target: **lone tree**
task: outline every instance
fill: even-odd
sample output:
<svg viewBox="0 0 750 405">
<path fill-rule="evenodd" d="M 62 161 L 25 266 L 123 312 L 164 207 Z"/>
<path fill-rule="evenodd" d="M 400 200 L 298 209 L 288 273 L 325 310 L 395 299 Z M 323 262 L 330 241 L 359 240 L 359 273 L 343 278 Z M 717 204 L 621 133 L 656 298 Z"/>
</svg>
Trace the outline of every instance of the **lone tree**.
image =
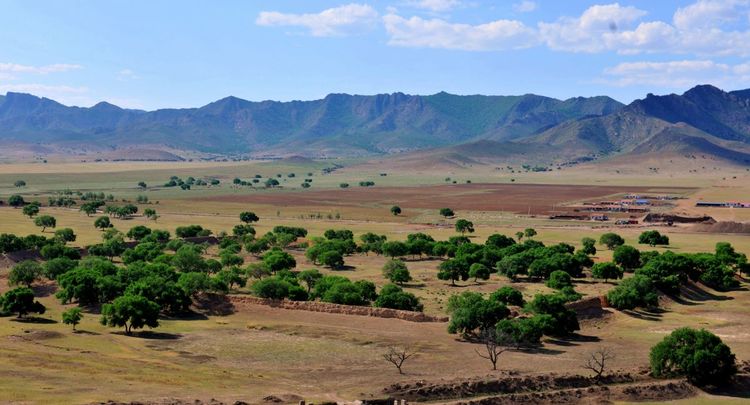
<svg viewBox="0 0 750 405">
<path fill-rule="evenodd" d="M 456 231 L 461 233 L 463 235 L 468 232 L 469 233 L 473 233 L 474 231 L 474 227 L 473 222 L 464 219 L 460 219 L 456 221 L 455 227 Z"/>
<path fill-rule="evenodd" d="M 484 345 L 484 352 L 475 349 L 475 351 L 479 356 L 488 360 L 492 363 L 492 369 L 493 371 L 497 370 L 497 363 L 500 355 L 509 349 L 512 344 L 512 339 L 506 334 L 501 332 L 500 334 L 493 328 L 484 328 L 480 333 L 480 339 Z"/>
<path fill-rule="evenodd" d="M 104 304 L 102 308 L 102 316 L 100 321 L 103 325 L 115 327 L 124 327 L 126 334 L 130 334 L 133 328 L 138 329 L 147 326 L 153 328 L 159 326 L 158 317 L 160 309 L 158 304 L 149 300 L 143 296 L 126 294 L 117 298 L 110 304 Z"/>
<path fill-rule="evenodd" d="M 62 312 L 62 322 L 68 325 L 72 325 L 73 331 L 76 331 L 76 325 L 79 324 L 83 317 L 82 311 L 79 307 L 75 307 Z"/>
<path fill-rule="evenodd" d="M 391 211 L 392 215 L 397 216 L 401 214 L 402 212 L 401 208 L 398 206 L 395 205 L 390 208 L 390 213 Z"/>
<path fill-rule="evenodd" d="M 413 351 L 406 347 L 399 347 L 389 346 L 387 352 L 382 355 L 384 359 L 394 365 L 398 369 L 399 374 L 403 374 L 402 367 L 405 362 L 417 353 Z"/>
<path fill-rule="evenodd" d="M 623 277 L 623 270 L 618 266 L 614 263 L 610 262 L 603 262 L 594 264 L 591 270 L 592 272 L 592 276 L 597 279 L 602 279 L 606 282 L 610 279 L 619 279 Z"/>
<path fill-rule="evenodd" d="M 601 348 L 588 355 L 583 365 L 583 368 L 592 371 L 597 382 L 601 381 L 603 374 L 606 372 L 609 362 L 615 359 L 614 353 L 608 348 Z"/>
<path fill-rule="evenodd" d="M 526 228 L 524 231 L 524 236 L 528 238 L 531 238 L 537 235 L 537 231 L 535 229 L 531 228 Z"/>
<path fill-rule="evenodd" d="M 582 247 L 581 251 L 582 251 L 587 255 L 592 255 L 596 254 L 597 251 L 595 245 L 596 243 L 595 239 L 588 237 L 584 237 L 582 240 Z"/>
<path fill-rule="evenodd" d="M 26 185 L 26 182 L 23 180 L 17 180 L 14 182 L 14 186 L 18 188 L 27 186 Z"/>
<path fill-rule="evenodd" d="M 139 181 L 141 182 L 138 182 L 138 187 L 141 189 L 146 189 L 147 187 L 147 183 L 143 181 Z"/>
<path fill-rule="evenodd" d="M 35 218 L 34 223 L 37 226 L 42 228 L 42 233 L 43 231 L 44 233 L 47 228 L 55 228 L 56 226 L 56 219 L 53 217 L 49 215 L 42 215 Z"/>
<path fill-rule="evenodd" d="M 515 233 L 515 235 L 519 242 L 520 241 L 521 241 L 525 234 L 521 231 L 519 231 Z"/>
<path fill-rule="evenodd" d="M 113 226 L 109 217 L 105 216 L 102 216 L 97 218 L 94 222 L 94 227 L 98 229 L 104 230 L 105 229 L 110 228 Z"/>
<path fill-rule="evenodd" d="M 405 263 L 401 260 L 395 259 L 391 259 L 385 263 L 382 270 L 385 278 L 394 283 L 401 285 L 404 283 L 412 280 L 412 278 Z"/>
<path fill-rule="evenodd" d="M 35 216 L 40 212 L 40 208 L 38 204 L 37 203 L 33 203 L 23 207 L 23 211 L 22 209 L 23 214 L 31 218 Z"/>
<path fill-rule="evenodd" d="M 439 214 L 445 218 L 452 217 L 455 215 L 454 211 L 450 208 L 442 208 L 439 210 Z"/>
<path fill-rule="evenodd" d="M 669 245 L 669 240 L 668 236 L 660 234 L 661 233 L 655 230 L 649 230 L 651 231 L 646 231 L 640 234 L 638 240 L 638 244 L 647 244 L 652 247 L 659 245 Z"/>
<path fill-rule="evenodd" d="M 0 301 L 2 305 L 2 312 L 11 313 L 17 313 L 19 319 L 30 313 L 44 314 L 46 308 L 40 303 L 34 300 L 34 293 L 29 287 L 20 287 L 6 292 Z"/>
<path fill-rule="evenodd" d="M 599 244 L 605 245 L 608 249 L 612 250 L 619 246 L 624 245 L 625 241 L 622 237 L 614 233 L 606 233 L 600 236 Z"/>
<path fill-rule="evenodd" d="M 246 212 L 241 212 L 239 216 L 240 220 L 245 223 L 248 224 L 259 221 L 259 217 L 253 212 L 245 211 Z"/>
<path fill-rule="evenodd" d="M 151 220 L 156 221 L 159 217 L 155 209 L 150 208 L 146 208 L 143 213 L 145 217 Z"/>
<path fill-rule="evenodd" d="M 656 377 L 666 377 L 685 376 L 692 383 L 699 386 L 712 385 L 719 385 L 727 383 L 737 372 L 736 359 L 730 348 L 718 337 L 705 329 L 698 330 L 685 327 L 677 329 L 652 348 L 650 352 L 650 361 L 651 373 Z"/>
</svg>

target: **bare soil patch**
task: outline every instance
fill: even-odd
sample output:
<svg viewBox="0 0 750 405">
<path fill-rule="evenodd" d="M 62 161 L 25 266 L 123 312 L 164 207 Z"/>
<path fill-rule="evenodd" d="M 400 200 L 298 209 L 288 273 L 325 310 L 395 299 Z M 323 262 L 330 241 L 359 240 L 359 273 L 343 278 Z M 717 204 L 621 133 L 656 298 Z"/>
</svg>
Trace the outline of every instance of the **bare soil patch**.
<svg viewBox="0 0 750 405">
<path fill-rule="evenodd" d="M 249 195 L 229 195 L 205 197 L 201 200 L 242 203 L 263 204 L 281 207 L 300 206 L 382 206 L 395 204 L 402 207 L 426 209 L 440 207 L 448 207 L 460 210 L 487 211 L 500 211 L 537 214 L 547 214 L 554 211 L 554 206 L 568 202 L 603 197 L 623 193 L 642 193 L 650 191 L 648 187 L 562 185 L 533 184 L 460 184 L 456 185 L 439 185 L 408 187 L 353 187 L 348 189 L 328 190 L 316 190 L 300 192 L 266 192 Z"/>
</svg>

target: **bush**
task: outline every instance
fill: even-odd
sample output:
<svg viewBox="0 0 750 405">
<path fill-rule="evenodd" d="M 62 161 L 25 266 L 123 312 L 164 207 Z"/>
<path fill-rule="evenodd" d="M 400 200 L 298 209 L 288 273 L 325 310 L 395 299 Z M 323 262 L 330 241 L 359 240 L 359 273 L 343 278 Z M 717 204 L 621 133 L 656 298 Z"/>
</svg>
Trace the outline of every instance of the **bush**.
<svg viewBox="0 0 750 405">
<path fill-rule="evenodd" d="M 393 284 L 386 284 L 381 290 L 379 295 L 374 303 L 375 307 L 391 308 L 393 309 L 413 311 L 423 311 L 423 306 L 415 295 L 407 292 L 404 292 L 402 288 Z"/>
<path fill-rule="evenodd" d="M 565 287 L 568 287 L 572 286 L 572 279 L 568 273 L 564 271 L 558 270 L 551 273 L 549 279 L 546 283 L 547 287 L 555 289 L 561 289 Z"/>
<path fill-rule="evenodd" d="M 625 279 L 616 287 L 608 292 L 607 299 L 610 305 L 615 308 L 621 310 L 633 309 L 639 307 L 654 307 L 658 306 L 658 293 L 650 278 L 637 274 L 632 277 Z"/>
<path fill-rule="evenodd" d="M 650 356 L 651 373 L 656 377 L 670 377 L 685 376 L 690 382 L 699 386 L 726 384 L 737 371 L 735 356 L 727 345 L 723 343 L 719 337 L 704 329 L 698 330 L 685 327 L 674 331 L 651 349 Z"/>
<path fill-rule="evenodd" d="M 294 284 L 288 280 L 277 277 L 269 277 L 255 282 L 251 287 L 252 293 L 261 298 L 278 299 L 288 298 L 297 301 L 302 301 L 307 300 L 307 293 L 302 287 L 297 284 Z"/>
</svg>

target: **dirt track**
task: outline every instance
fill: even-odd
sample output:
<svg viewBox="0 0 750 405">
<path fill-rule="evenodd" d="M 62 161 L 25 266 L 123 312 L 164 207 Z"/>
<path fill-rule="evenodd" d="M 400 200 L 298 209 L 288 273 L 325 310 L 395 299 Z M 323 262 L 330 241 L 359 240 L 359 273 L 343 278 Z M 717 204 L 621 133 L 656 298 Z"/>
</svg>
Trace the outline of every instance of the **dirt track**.
<svg viewBox="0 0 750 405">
<path fill-rule="evenodd" d="M 355 187 L 347 189 L 317 190 L 298 192 L 264 192 L 248 195 L 228 195 L 207 197 L 203 200 L 242 203 L 264 204 L 282 207 L 297 206 L 348 206 L 352 207 L 397 205 L 407 208 L 433 208 L 448 207 L 458 210 L 489 211 L 501 211 L 521 213 L 546 214 L 553 211 L 553 206 L 567 202 L 600 198 L 621 193 L 644 193 L 652 189 L 648 187 L 640 187 L 522 184 L 460 184 L 455 185 L 420 186 L 414 187 Z M 674 189 L 678 192 L 683 192 L 688 189 Z"/>
</svg>

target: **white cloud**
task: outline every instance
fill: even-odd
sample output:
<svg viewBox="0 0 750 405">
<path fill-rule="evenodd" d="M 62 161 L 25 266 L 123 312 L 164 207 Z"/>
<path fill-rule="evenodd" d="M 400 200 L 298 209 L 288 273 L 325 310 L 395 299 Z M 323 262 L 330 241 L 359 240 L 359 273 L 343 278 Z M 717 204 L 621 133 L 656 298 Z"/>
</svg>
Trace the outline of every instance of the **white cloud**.
<svg viewBox="0 0 750 405">
<path fill-rule="evenodd" d="M 447 11 L 462 5 L 462 1 L 458 0 L 413 0 L 411 1 L 407 1 L 406 5 L 417 8 L 429 10 L 435 12 L 442 12 Z"/>
<path fill-rule="evenodd" d="M 387 14 L 383 19 L 386 30 L 390 37 L 389 44 L 395 46 L 436 48 L 469 50 L 473 51 L 500 50 L 527 48 L 535 44 L 534 31 L 519 21 L 513 20 L 498 20 L 483 24 L 477 25 L 451 23 L 441 19 L 425 19 L 418 17 L 404 18 L 394 14 Z"/>
<path fill-rule="evenodd" d="M 522 1 L 514 4 L 513 7 L 514 11 L 521 13 L 526 13 L 534 11 L 539 7 L 535 1 L 528 0 L 524 0 Z"/>
<path fill-rule="evenodd" d="M 72 64 L 55 64 L 39 66 L 26 65 L 11 63 L 0 63 L 0 73 L 11 74 L 20 74 L 24 73 L 41 74 L 58 73 L 73 70 L 82 69 L 82 65 Z"/>
<path fill-rule="evenodd" d="M 678 88 L 692 87 L 697 83 L 711 83 L 719 86 L 724 85 L 734 86 L 741 84 L 750 83 L 750 63 L 731 64 L 717 63 L 711 60 L 681 60 L 677 61 L 657 62 L 644 61 L 621 63 L 604 71 L 604 76 L 599 82 L 619 87 L 639 85 L 640 86 L 654 86 Z"/>
<path fill-rule="evenodd" d="M 135 72 L 128 68 L 120 70 L 117 74 L 117 79 L 121 81 L 132 80 L 141 78 L 135 73 Z"/>
<path fill-rule="evenodd" d="M 746 0 L 700 0 L 695 3 L 679 9 L 674 13 L 673 20 L 675 27 L 685 30 L 693 30 L 699 28 L 707 28 L 714 27 L 720 24 L 737 20 L 742 13 L 738 13 L 737 8 L 750 5 L 750 1 Z M 747 17 L 747 12 L 744 16 Z"/>
<path fill-rule="evenodd" d="M 330 36 L 341 35 L 352 29 L 374 24 L 376 22 L 378 15 L 377 11 L 369 5 L 352 3 L 347 5 L 324 10 L 318 13 L 302 14 L 293 14 L 270 11 L 265 11 L 260 13 L 256 20 L 256 24 L 262 26 L 290 26 L 303 27 L 308 29 L 311 35 L 316 36 Z"/>
</svg>

